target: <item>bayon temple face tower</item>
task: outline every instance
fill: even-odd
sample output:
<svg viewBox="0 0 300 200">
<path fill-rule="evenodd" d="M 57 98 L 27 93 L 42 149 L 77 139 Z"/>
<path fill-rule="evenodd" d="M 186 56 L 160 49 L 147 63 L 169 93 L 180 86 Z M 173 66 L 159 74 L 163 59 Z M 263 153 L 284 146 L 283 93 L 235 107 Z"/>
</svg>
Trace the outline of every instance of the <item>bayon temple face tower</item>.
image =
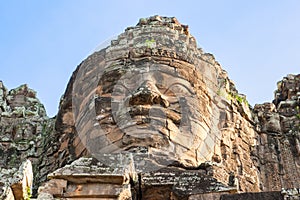
<svg viewBox="0 0 300 200">
<path fill-rule="evenodd" d="M 265 199 L 284 198 L 284 195 L 296 195 L 300 193 L 288 188 L 299 188 L 300 181 L 300 146 L 299 137 L 300 75 L 290 75 L 278 84 L 274 102 L 257 105 L 253 108 L 248 104 L 245 95 L 239 94 L 233 82 L 212 55 L 198 47 L 195 39 L 190 33 L 187 25 L 180 24 L 175 17 L 152 16 L 140 19 L 136 26 L 128 28 L 107 46 L 93 53 L 81 63 L 73 73 L 61 102 L 58 114 L 55 119 L 44 119 L 50 128 L 46 130 L 49 136 L 39 148 L 48 149 L 37 159 L 32 161 L 36 175 L 36 185 L 41 186 L 39 190 L 39 199 L 63 198 L 126 199 L 230 199 L 244 195 L 244 199 Z M 255 196 L 246 196 L 250 192 L 257 192 Z M 4 103 L 7 98 L 2 94 Z M 3 120 L 12 116 L 4 116 Z"/>
<path fill-rule="evenodd" d="M 95 155 L 103 153 L 143 153 L 159 158 L 158 164 L 171 164 L 181 165 L 185 167 L 197 167 L 202 163 L 212 160 L 216 143 L 221 140 L 218 128 L 224 120 L 220 120 L 220 109 L 224 109 L 226 105 L 217 105 L 218 75 L 222 71 L 203 60 L 202 52 L 198 50 L 195 39 L 189 34 L 187 26 L 181 25 L 176 19 L 156 16 L 148 19 L 141 19 L 136 27 L 129 28 L 116 39 L 112 41 L 111 45 L 97 52 L 81 64 L 74 78 L 72 96 L 72 110 L 74 114 L 74 125 L 82 141 L 90 154 Z M 162 157 L 165 163 L 159 163 Z"/>
</svg>

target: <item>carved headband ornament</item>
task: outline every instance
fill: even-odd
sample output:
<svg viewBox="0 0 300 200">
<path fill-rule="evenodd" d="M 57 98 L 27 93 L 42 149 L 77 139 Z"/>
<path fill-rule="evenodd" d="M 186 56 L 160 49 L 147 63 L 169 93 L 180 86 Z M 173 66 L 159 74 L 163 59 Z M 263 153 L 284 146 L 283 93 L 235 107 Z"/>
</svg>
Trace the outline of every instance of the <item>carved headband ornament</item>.
<svg viewBox="0 0 300 200">
<path fill-rule="evenodd" d="M 134 48 L 130 49 L 128 57 L 131 58 L 153 57 L 162 57 L 180 60 L 185 61 L 191 64 L 194 64 L 195 59 L 199 56 L 198 55 L 194 53 L 190 52 L 191 55 L 185 54 L 180 52 L 176 52 L 168 49 L 160 48 L 156 48 L 142 47 L 140 48 Z"/>
</svg>

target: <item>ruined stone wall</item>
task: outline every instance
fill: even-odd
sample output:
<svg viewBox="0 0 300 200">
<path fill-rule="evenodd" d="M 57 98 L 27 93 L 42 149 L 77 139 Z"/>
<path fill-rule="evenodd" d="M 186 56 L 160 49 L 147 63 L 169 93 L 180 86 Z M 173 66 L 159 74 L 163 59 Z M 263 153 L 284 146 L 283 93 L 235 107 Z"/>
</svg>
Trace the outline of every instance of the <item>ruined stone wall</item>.
<svg viewBox="0 0 300 200">
<path fill-rule="evenodd" d="M 245 96 L 238 93 L 232 81 L 226 76 L 219 76 L 219 88 L 218 93 L 220 98 L 216 99 L 219 102 L 221 102 L 226 105 L 225 108 L 221 110 L 220 121 L 222 121 L 218 131 L 221 132 L 220 142 L 217 147 L 220 155 L 215 157 L 214 163 L 211 167 L 212 172 L 217 179 L 229 185 L 237 187 L 239 191 L 245 192 L 254 191 L 260 191 L 259 186 L 260 182 L 257 176 L 258 170 L 253 161 L 251 154 L 252 150 L 256 145 L 255 137 L 257 133 L 254 128 L 254 124 L 251 110 Z"/>
<path fill-rule="evenodd" d="M 33 163 L 34 183 L 31 189 L 36 192 L 39 184 L 47 179 L 47 175 L 53 168 L 57 161 L 55 157 L 52 158 L 53 154 L 56 150 L 57 144 L 53 143 L 55 134 L 54 133 L 54 123 L 55 119 L 51 119 L 47 117 L 44 107 L 36 97 L 36 92 L 31 89 L 26 85 L 21 85 L 20 87 L 8 91 L 0 80 L 0 158 L 0 184 L 3 190 L 7 190 L 14 181 L 14 177 L 22 163 L 28 159 Z"/>
<path fill-rule="evenodd" d="M 281 190 L 281 188 L 299 188 L 300 181 L 300 134 L 299 130 L 300 120 L 299 108 L 300 104 L 300 75 L 290 75 L 284 77 L 282 81 L 278 82 L 278 88 L 275 92 L 275 98 L 273 103 L 266 103 L 254 106 L 254 111 L 256 118 L 258 135 L 257 138 L 257 147 L 254 153 L 255 160 L 257 160 L 257 166 L 260 170 L 261 186 L 261 190 L 266 191 Z"/>
</svg>

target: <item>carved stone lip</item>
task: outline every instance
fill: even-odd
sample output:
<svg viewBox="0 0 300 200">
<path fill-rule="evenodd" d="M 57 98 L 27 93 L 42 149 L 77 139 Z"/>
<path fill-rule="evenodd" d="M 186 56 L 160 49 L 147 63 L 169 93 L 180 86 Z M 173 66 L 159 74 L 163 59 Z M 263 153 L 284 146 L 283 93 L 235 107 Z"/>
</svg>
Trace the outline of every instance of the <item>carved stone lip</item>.
<svg viewBox="0 0 300 200">
<path fill-rule="evenodd" d="M 170 119 L 174 122 L 172 123 L 179 125 L 181 121 L 181 113 L 179 113 L 176 111 L 171 109 L 156 105 L 139 105 L 135 106 L 131 106 L 129 112 L 129 113 L 132 118 L 136 116 L 145 116 L 147 119 L 147 117 L 165 119 Z"/>
</svg>

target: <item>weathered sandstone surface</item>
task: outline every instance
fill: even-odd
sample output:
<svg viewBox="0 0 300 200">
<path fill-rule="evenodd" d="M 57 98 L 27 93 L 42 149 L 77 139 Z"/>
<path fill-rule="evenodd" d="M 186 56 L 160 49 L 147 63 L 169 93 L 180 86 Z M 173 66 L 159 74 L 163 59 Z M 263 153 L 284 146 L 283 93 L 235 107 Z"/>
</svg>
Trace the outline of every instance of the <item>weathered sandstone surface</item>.
<svg viewBox="0 0 300 200">
<path fill-rule="evenodd" d="M 280 81 L 272 103 L 256 104 L 253 109 L 248 103 L 245 95 L 238 93 L 234 83 L 212 54 L 206 53 L 198 47 L 195 39 L 189 32 L 188 26 L 182 24 L 175 18 L 155 16 L 141 19 L 136 26 L 128 28 L 106 47 L 92 54 L 81 63 L 73 73 L 60 103 L 59 111 L 56 117 L 52 119 L 48 118 L 43 106 L 36 97 L 35 92 L 24 85 L 9 92 L 0 81 L 0 151 L 1 155 L 0 172 L 3 199 L 24 199 L 32 192 L 40 199 L 143 199 L 147 200 L 184 199 L 299 199 L 300 177 L 300 75 L 289 75 Z M 17 189 L 11 175 L 18 171 L 22 175 Z M 25 164 L 32 163 L 33 173 Z"/>
</svg>

